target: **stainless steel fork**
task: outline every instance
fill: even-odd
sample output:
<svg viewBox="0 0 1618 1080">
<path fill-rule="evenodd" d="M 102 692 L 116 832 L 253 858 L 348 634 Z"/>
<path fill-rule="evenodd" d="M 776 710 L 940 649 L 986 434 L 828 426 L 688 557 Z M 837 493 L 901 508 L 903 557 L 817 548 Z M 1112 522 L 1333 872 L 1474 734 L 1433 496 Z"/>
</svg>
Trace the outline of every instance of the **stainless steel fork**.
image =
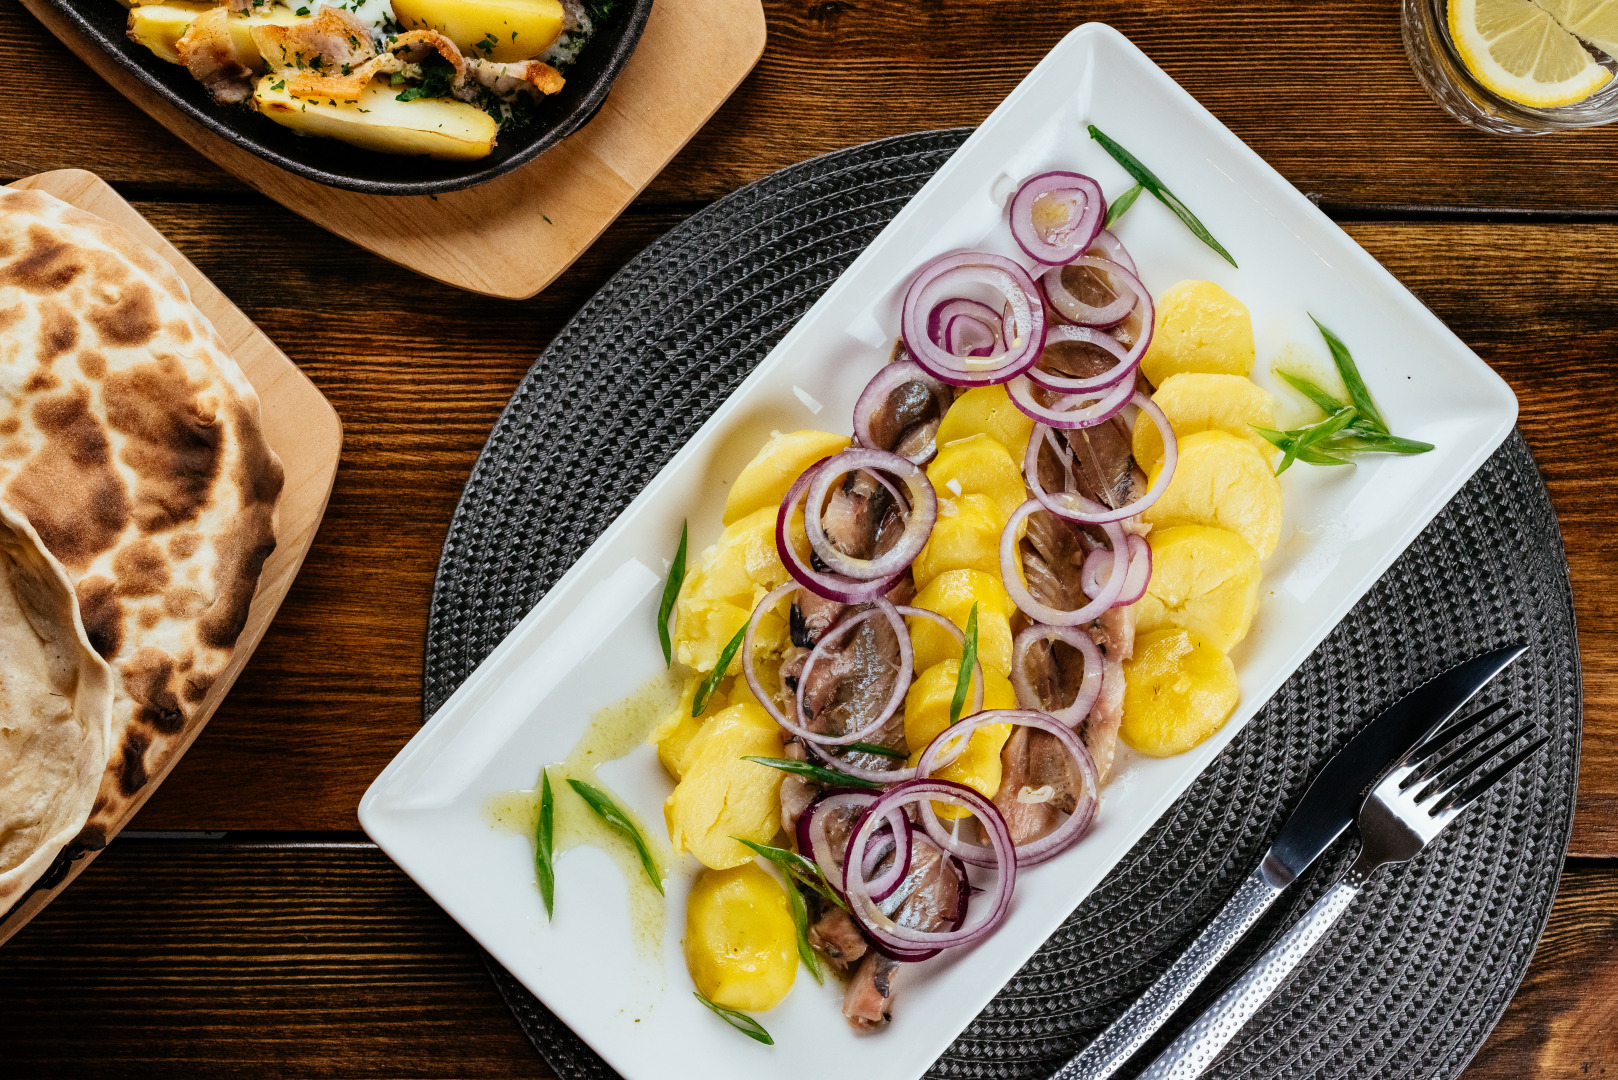
<svg viewBox="0 0 1618 1080">
<path fill-rule="evenodd" d="M 1141 1080 L 1188 1080 L 1201 1075 L 1222 1049 L 1273 994 L 1341 916 L 1378 866 L 1410 860 L 1470 805 L 1549 740 L 1543 735 L 1523 741 L 1534 729 L 1519 710 L 1500 714 L 1504 703 L 1497 702 L 1443 728 L 1397 763 L 1366 798 L 1358 818 L 1362 848 L 1350 870 L 1142 1074 Z"/>
</svg>

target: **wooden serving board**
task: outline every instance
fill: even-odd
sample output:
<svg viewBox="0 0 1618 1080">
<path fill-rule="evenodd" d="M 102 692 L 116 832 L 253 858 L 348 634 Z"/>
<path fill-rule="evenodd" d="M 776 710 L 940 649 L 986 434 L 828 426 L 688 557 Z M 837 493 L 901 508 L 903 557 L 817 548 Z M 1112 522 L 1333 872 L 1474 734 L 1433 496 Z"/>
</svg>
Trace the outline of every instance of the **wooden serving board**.
<svg viewBox="0 0 1618 1080">
<path fill-rule="evenodd" d="M 42 190 L 113 223 L 166 259 L 184 280 L 198 309 L 210 320 L 260 396 L 265 437 L 284 465 L 285 479 L 279 506 L 275 552 L 265 562 L 246 622 L 227 667 L 212 686 L 174 751 L 156 766 L 137 801 L 112 832 L 114 837 L 152 794 L 201 731 L 246 664 L 285 597 L 309 549 L 325 511 L 338 466 L 342 440 L 342 426 L 332 406 L 299 369 L 235 305 L 118 194 L 95 174 L 80 170 L 58 170 L 17 180 L 12 187 Z M 75 862 L 65 879 L 53 888 L 30 893 L 0 920 L 0 944 L 4 943 L 66 887 L 96 857 L 93 851 Z"/>
<path fill-rule="evenodd" d="M 478 187 L 435 196 L 377 196 L 341 190 L 298 177 L 211 133 L 136 79 L 94 43 L 83 38 L 44 0 L 21 0 L 25 7 L 103 78 L 190 145 L 245 182 L 318 225 L 402 266 L 455 286 L 493 296 L 524 299 L 542 290 L 576 259 L 708 120 L 762 56 L 766 30 L 761 0 L 660 0 L 653 8 L 639 44 L 623 68 L 601 110 L 585 127 L 525 166 Z"/>
</svg>

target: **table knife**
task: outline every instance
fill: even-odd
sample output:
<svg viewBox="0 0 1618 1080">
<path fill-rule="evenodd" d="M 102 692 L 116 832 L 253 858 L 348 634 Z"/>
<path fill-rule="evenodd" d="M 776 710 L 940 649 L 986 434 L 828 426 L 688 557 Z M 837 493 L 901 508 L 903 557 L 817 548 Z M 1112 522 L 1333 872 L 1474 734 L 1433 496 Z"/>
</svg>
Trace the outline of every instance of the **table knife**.
<svg viewBox="0 0 1618 1080">
<path fill-rule="evenodd" d="M 1179 958 L 1118 1020 L 1054 1074 L 1052 1080 L 1101 1080 L 1119 1069 L 1174 1013 L 1280 895 L 1353 821 L 1366 791 L 1385 769 L 1452 719 L 1461 708 L 1527 649 L 1517 644 L 1483 654 L 1450 669 L 1406 695 L 1365 726 L 1321 769 L 1260 863 L 1216 917 Z"/>
</svg>

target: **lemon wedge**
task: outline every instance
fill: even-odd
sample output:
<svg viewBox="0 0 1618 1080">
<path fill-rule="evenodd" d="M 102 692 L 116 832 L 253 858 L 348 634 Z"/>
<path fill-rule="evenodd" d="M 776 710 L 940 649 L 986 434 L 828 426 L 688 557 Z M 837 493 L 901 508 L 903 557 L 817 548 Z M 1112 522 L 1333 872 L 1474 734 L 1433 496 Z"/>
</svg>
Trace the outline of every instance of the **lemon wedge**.
<svg viewBox="0 0 1618 1080">
<path fill-rule="evenodd" d="M 1618 0 L 1536 0 L 1537 4 L 1551 14 L 1563 28 L 1610 56 L 1618 57 Z"/>
<path fill-rule="evenodd" d="M 1492 93 L 1521 104 L 1542 108 L 1568 105 L 1584 100 L 1606 85 L 1612 77 L 1550 13 L 1528 0 L 1448 0 L 1449 30 L 1460 56 L 1475 77 Z"/>
</svg>

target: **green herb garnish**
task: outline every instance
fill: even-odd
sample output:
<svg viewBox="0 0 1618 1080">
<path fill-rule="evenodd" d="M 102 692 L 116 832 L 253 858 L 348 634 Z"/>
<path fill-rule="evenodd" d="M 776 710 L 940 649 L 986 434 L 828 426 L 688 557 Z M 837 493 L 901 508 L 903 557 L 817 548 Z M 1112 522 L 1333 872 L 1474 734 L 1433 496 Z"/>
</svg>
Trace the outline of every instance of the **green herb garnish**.
<svg viewBox="0 0 1618 1080">
<path fill-rule="evenodd" d="M 1311 315 L 1327 344 L 1352 403 L 1339 401 L 1312 381 L 1287 372 L 1277 372 L 1290 385 L 1327 415 L 1321 421 L 1285 432 L 1250 424 L 1252 429 L 1284 453 L 1275 471 L 1278 476 L 1296 460 L 1319 466 L 1350 465 L 1352 456 L 1365 453 L 1420 454 L 1434 449 L 1433 444 L 1391 435 L 1345 343 Z"/>
<path fill-rule="evenodd" d="M 744 756 L 743 760 L 751 761 L 817 782 L 832 787 L 883 790 L 883 784 L 801 761 L 757 756 Z"/>
<path fill-rule="evenodd" d="M 1145 188 L 1138 183 L 1117 197 L 1109 206 L 1103 227 L 1109 229 L 1126 213 L 1138 198 Z"/>
<path fill-rule="evenodd" d="M 896 759 L 905 759 L 909 756 L 903 751 L 893 748 L 865 742 L 855 742 L 846 745 L 846 750 L 863 752 Z"/>
<path fill-rule="evenodd" d="M 723 1019 L 734 1028 L 751 1038 L 766 1045 L 774 1045 L 774 1040 L 757 1020 L 746 1014 L 714 1003 L 699 992 L 693 992 L 694 996 L 705 1006 Z"/>
<path fill-rule="evenodd" d="M 536 853 L 535 858 L 537 878 L 548 918 L 553 917 L 554 901 L 554 804 L 548 769 L 542 772 L 541 798 L 536 833 Z"/>
<path fill-rule="evenodd" d="M 1227 250 L 1217 241 L 1188 207 L 1162 184 L 1155 174 L 1128 151 L 1092 124 L 1088 126 L 1089 133 L 1145 190 L 1151 193 L 1181 219 L 1191 232 L 1219 254 L 1234 267 L 1237 263 Z"/>
<path fill-rule="evenodd" d="M 688 521 L 682 523 L 682 533 L 665 585 L 658 613 L 657 631 L 667 666 L 672 663 L 672 644 L 667 623 L 686 575 L 686 563 L 688 536 Z"/>
<path fill-rule="evenodd" d="M 976 661 L 978 642 L 978 603 L 974 602 L 968 618 L 964 636 L 963 649 L 954 697 L 951 704 L 950 717 L 951 727 L 959 721 L 971 684 Z"/>
<path fill-rule="evenodd" d="M 723 649 L 715 666 L 700 686 L 693 700 L 692 718 L 700 717 L 711 695 L 723 677 L 745 637 L 747 627 L 743 626 Z"/>
<path fill-rule="evenodd" d="M 758 843 L 738 837 L 731 837 L 780 868 L 792 879 L 813 891 L 829 902 L 848 911 L 847 905 L 826 880 L 819 866 L 801 854 L 786 849 Z"/>
<path fill-rule="evenodd" d="M 567 782 L 597 816 L 612 829 L 630 841 L 636 849 L 647 875 L 660 894 L 665 893 L 656 863 L 644 839 L 628 814 L 606 793 L 587 783 L 569 777 Z"/>
</svg>

